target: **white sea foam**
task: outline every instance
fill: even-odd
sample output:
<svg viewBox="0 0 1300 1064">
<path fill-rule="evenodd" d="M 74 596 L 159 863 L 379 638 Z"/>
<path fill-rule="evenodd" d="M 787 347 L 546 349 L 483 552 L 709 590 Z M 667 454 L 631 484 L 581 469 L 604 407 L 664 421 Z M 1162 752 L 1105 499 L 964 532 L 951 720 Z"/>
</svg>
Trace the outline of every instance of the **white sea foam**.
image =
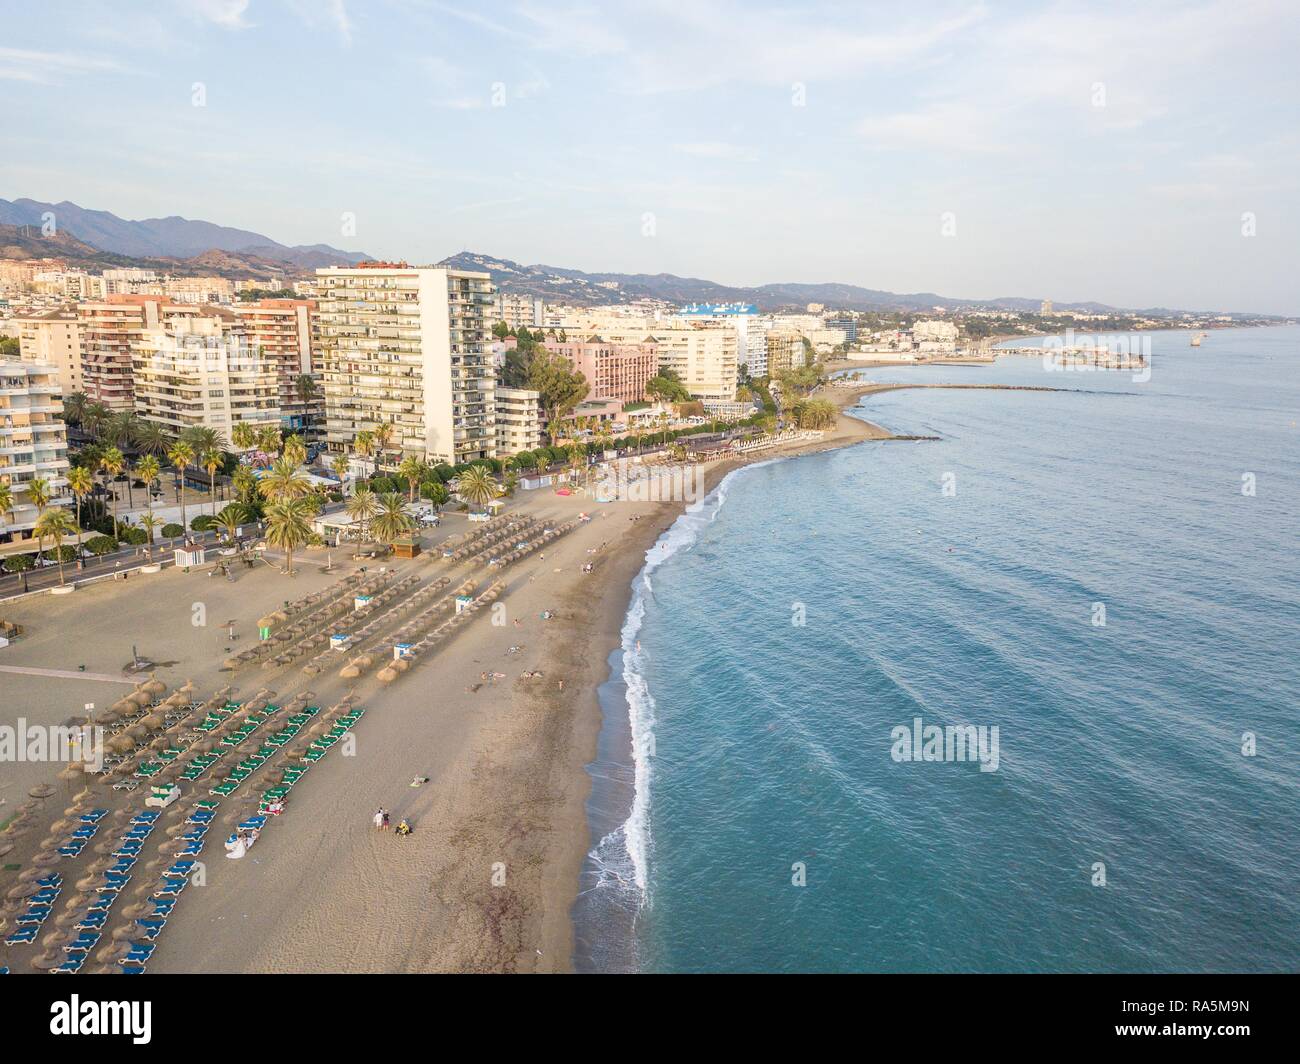
<svg viewBox="0 0 1300 1064">
<path fill-rule="evenodd" d="M 668 559 L 696 544 L 701 530 L 714 521 L 725 500 L 733 477 L 783 459 L 774 459 L 733 470 L 703 499 L 691 505 L 646 553 L 645 565 L 634 582 L 634 593 L 621 633 L 623 673 L 628 706 L 634 774 L 634 795 L 628 818 L 619 828 L 603 837 L 590 856 L 599 871 L 597 887 L 615 886 L 638 892 L 637 904 L 645 904 L 650 898 L 648 873 L 652 850 L 649 823 L 651 796 L 653 737 L 656 705 L 644 675 L 645 659 L 637 641 L 646 612 L 646 596 L 654 593 L 651 574 Z"/>
</svg>

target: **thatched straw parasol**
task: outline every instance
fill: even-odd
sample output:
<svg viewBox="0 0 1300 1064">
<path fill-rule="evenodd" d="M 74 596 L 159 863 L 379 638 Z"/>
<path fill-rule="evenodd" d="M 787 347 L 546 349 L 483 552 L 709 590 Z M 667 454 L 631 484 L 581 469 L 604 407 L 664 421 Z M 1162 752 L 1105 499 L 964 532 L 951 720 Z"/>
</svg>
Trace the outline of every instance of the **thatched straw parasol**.
<svg viewBox="0 0 1300 1064">
<path fill-rule="evenodd" d="M 42 889 L 33 882 L 29 881 L 25 883 L 20 883 L 11 888 L 5 895 L 6 899 L 10 901 L 18 901 L 32 896 L 38 893 Z"/>
<path fill-rule="evenodd" d="M 32 799 L 43 799 L 51 797 L 56 793 L 55 789 L 43 783 L 31 788 L 28 793 Z"/>
<path fill-rule="evenodd" d="M 129 735 L 125 734 L 121 734 L 108 741 L 107 746 L 110 751 L 119 754 L 129 754 L 137 745 L 135 739 Z"/>
<path fill-rule="evenodd" d="M 67 958 L 61 949 L 47 947 L 44 951 L 32 957 L 30 963 L 32 967 L 42 971 L 49 971 L 61 965 Z"/>
<path fill-rule="evenodd" d="M 141 690 L 153 697 L 160 695 L 167 690 L 167 685 L 163 682 L 151 676 L 150 680 L 146 682 L 141 686 Z"/>
</svg>

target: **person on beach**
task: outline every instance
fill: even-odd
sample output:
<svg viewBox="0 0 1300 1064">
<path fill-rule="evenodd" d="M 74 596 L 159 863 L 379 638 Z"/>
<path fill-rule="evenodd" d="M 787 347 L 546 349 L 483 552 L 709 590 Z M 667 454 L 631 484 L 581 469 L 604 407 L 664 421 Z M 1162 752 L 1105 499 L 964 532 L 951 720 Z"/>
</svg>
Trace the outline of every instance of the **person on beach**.
<svg viewBox="0 0 1300 1064">
<path fill-rule="evenodd" d="M 396 835 L 403 837 L 408 836 L 412 831 L 411 827 L 404 817 L 399 823 L 396 830 Z"/>
<path fill-rule="evenodd" d="M 389 811 L 385 809 L 382 813 L 382 830 L 388 830 L 390 826 L 390 815 Z"/>
<path fill-rule="evenodd" d="M 374 815 L 373 820 L 374 828 L 381 831 L 384 826 L 384 814 L 381 807 Z"/>
</svg>

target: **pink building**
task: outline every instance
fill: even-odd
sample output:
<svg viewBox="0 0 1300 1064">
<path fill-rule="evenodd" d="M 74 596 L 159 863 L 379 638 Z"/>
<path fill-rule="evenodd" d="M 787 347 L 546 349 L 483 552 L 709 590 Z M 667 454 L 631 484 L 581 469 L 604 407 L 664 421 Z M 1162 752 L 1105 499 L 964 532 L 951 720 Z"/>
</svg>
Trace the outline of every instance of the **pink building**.
<svg viewBox="0 0 1300 1064">
<path fill-rule="evenodd" d="M 624 404 L 646 401 L 646 384 L 658 373 L 658 345 L 652 339 L 639 343 L 608 343 L 596 335 L 582 341 L 545 341 L 545 348 L 568 359 L 572 366 L 584 375 L 589 385 L 587 399 L 615 399 Z"/>
</svg>

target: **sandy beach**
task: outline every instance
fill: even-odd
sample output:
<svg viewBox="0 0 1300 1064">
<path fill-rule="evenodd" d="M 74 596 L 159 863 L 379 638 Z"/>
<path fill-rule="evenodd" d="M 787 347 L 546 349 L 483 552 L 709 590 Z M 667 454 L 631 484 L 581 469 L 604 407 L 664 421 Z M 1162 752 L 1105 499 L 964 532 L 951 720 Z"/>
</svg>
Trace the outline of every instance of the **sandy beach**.
<svg viewBox="0 0 1300 1064">
<path fill-rule="evenodd" d="M 336 550 L 328 573 L 322 551 L 307 552 L 292 580 L 268 565 L 241 572 L 235 582 L 175 571 L 85 587 L 62 599 L 46 596 L 11 605 L 5 617 L 25 625 L 31 634 L 5 650 L 3 666 L 30 671 L 1 673 L 4 725 L 21 716 L 43 723 L 61 723 L 90 700 L 104 705 L 130 689 L 111 681 L 130 660 L 132 645 L 158 662 L 157 676 L 173 687 L 193 678 L 200 698 L 229 683 L 241 699 L 266 688 L 281 702 L 303 691 L 325 707 L 352 693 L 368 713 L 355 729 L 355 749 L 329 754 L 295 789 L 287 808 L 243 862 L 226 861 L 216 844 L 205 849 L 206 882 L 188 891 L 161 936 L 149 972 L 545 972 L 570 970 L 573 938 L 570 914 L 588 841 L 584 807 L 601 719 L 595 688 L 608 677 L 607 655 L 617 647 L 633 581 L 648 551 L 684 508 L 681 502 L 615 502 L 596 506 L 590 497 L 521 492 L 508 510 L 555 525 L 589 511 L 593 519 L 498 574 L 443 560 L 437 550 L 388 564 L 398 576 L 504 581 L 503 612 L 478 614 L 457 635 L 389 687 L 369 675 L 343 680 L 334 668 L 307 678 L 300 665 L 221 671 L 222 658 L 255 637 L 256 618 L 286 600 L 331 585 L 358 566 Z M 841 414 L 832 430 L 752 456 L 757 461 L 895 437 L 877 425 Z M 6 766 L 3 781 L 11 806 L 23 800 L 28 787 L 51 775 L 48 765 Z M 414 827 L 408 838 L 374 829 L 370 820 L 380 806 Z M 823 390 L 841 409 L 886 386 L 854 385 Z M 19 864 L 45 833 L 32 830 L 4 860 Z M 710 462 L 704 471 L 709 490 L 740 461 Z M 448 516 L 435 538 L 463 535 L 470 527 L 463 517 Z M 70 679 L 38 670 L 75 670 L 81 665 L 103 679 Z M 71 796 L 65 783 L 48 804 L 51 819 Z M 95 802 L 139 807 L 140 802 L 106 793 Z M 244 640 L 229 645 L 223 625 L 231 619 Z M 208 794 L 198 783 L 181 799 L 187 806 Z M 204 603 L 207 627 L 191 624 L 195 603 Z M 0 872 L 0 890 L 9 889 L 17 870 Z"/>
</svg>

